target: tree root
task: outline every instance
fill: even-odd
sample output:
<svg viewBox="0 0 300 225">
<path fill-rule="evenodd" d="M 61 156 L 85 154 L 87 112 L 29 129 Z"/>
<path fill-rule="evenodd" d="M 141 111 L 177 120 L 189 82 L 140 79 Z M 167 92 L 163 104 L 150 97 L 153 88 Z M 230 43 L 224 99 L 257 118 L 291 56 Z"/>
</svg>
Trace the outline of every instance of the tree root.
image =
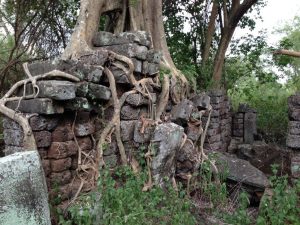
<svg viewBox="0 0 300 225">
<path fill-rule="evenodd" d="M 25 95 L 27 91 L 24 91 L 24 95 L 21 97 L 12 97 L 16 90 L 22 86 L 24 86 L 28 83 L 32 83 L 34 89 L 36 89 L 36 82 L 43 79 L 48 78 L 52 78 L 57 77 L 66 79 L 77 82 L 80 80 L 78 78 L 70 74 L 56 70 L 50 71 L 50 72 L 32 77 L 28 69 L 27 64 L 25 64 L 24 67 L 25 71 L 29 78 L 19 81 L 13 85 L 7 93 L 0 100 L 0 112 L 9 118 L 15 121 L 22 127 L 24 134 L 23 143 L 24 149 L 31 150 L 37 150 L 37 148 L 34 136 L 27 117 L 21 113 L 17 113 L 16 111 L 6 107 L 7 102 L 15 101 L 19 101 L 19 105 L 22 100 L 27 99 L 32 99 L 37 96 L 38 92 L 30 95 Z"/>
<path fill-rule="evenodd" d="M 201 164 L 205 161 L 208 161 L 210 163 L 211 167 L 213 173 L 217 184 L 220 185 L 220 181 L 218 176 L 219 172 L 214 162 L 211 160 L 209 158 L 204 152 L 204 144 L 207 132 L 210 122 L 212 110 L 212 109 L 211 105 L 209 109 L 209 114 L 207 122 L 204 130 L 202 134 L 201 135 L 199 149 L 200 147 L 200 158 L 199 160 Z"/>
<path fill-rule="evenodd" d="M 169 97 L 170 88 L 169 83 L 169 77 L 165 75 L 162 84 L 162 91 L 160 96 L 160 100 L 156 110 L 155 120 L 158 121 L 160 121 L 160 118 L 162 114 L 165 110 L 166 107 L 168 103 Z"/>
</svg>

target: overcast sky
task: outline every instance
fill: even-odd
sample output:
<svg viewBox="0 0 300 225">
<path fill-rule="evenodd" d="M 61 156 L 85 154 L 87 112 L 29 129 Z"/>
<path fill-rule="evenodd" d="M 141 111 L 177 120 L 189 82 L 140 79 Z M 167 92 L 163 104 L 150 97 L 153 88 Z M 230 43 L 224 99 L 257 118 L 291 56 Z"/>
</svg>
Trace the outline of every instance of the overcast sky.
<svg viewBox="0 0 300 225">
<path fill-rule="evenodd" d="M 267 32 L 268 34 L 268 39 L 270 43 L 270 44 L 274 44 L 280 37 L 278 35 L 272 34 L 272 30 L 273 32 L 276 27 L 278 28 L 281 27 L 287 22 L 291 21 L 296 15 L 300 15 L 300 0 L 268 0 L 268 2 L 266 6 L 262 9 L 261 14 L 263 21 L 257 21 L 257 23 L 255 33 L 259 31 L 259 30 L 263 30 Z M 237 30 L 235 36 L 236 37 L 242 36 L 248 31 Z"/>
</svg>

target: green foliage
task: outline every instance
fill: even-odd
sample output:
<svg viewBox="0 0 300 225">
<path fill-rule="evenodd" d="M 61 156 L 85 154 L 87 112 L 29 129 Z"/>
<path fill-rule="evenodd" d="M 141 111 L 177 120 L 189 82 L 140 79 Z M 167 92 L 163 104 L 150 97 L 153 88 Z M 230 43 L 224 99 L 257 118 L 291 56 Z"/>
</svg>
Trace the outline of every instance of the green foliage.
<svg viewBox="0 0 300 225">
<path fill-rule="evenodd" d="M 274 175 L 270 179 L 271 186 L 272 190 L 272 196 L 268 198 L 268 197 L 264 198 L 261 203 L 260 211 L 259 216 L 257 220 L 257 225 L 282 225 L 286 224 L 299 225 L 300 223 L 300 207 L 299 209 L 300 201 L 300 180 L 298 180 L 294 186 L 290 187 L 288 184 L 288 180 L 287 176 L 279 177 L 275 175 L 279 172 L 277 170 L 278 166 L 273 166 L 272 170 Z"/>
<path fill-rule="evenodd" d="M 277 29 L 276 32 L 284 36 L 283 37 L 279 42 L 277 47 L 276 45 L 276 48 L 281 49 L 286 49 L 296 51 L 300 51 L 300 16 L 295 16 L 295 18 L 290 22 L 289 22 L 282 27 Z M 274 60 L 276 64 L 283 73 L 287 76 L 291 77 L 295 77 L 300 75 L 300 62 L 299 58 L 291 57 L 292 56 L 278 55 L 274 55 Z"/>
<path fill-rule="evenodd" d="M 235 85 L 232 89 L 228 91 L 232 101 L 233 106 L 236 111 L 240 103 L 246 103 L 257 110 L 258 114 L 258 119 L 257 121 L 259 130 L 265 135 L 264 137 L 269 141 L 282 143 L 283 144 L 285 140 L 288 122 L 288 111 L 287 98 L 293 93 L 293 89 L 275 82 L 268 82 L 262 83 L 257 80 L 253 75 L 249 77 L 243 77 L 238 80 Z"/>
<path fill-rule="evenodd" d="M 234 212 L 233 214 L 224 214 L 224 217 L 223 217 L 226 223 L 230 224 L 241 225 L 248 225 L 253 224 L 247 213 L 247 208 L 249 205 L 248 193 L 242 192 L 239 196 L 238 202 L 238 206 Z"/>
<path fill-rule="evenodd" d="M 81 198 L 80 202 L 72 207 L 69 211 L 71 219 L 67 220 L 60 218 L 60 224 L 65 225 L 74 223 L 79 225 L 102 224 L 134 224 L 172 224 L 176 225 L 187 224 L 196 224 L 195 217 L 190 213 L 191 205 L 187 199 L 178 197 L 176 192 L 171 188 L 164 190 L 158 187 L 154 187 L 148 192 L 142 192 L 142 188 L 147 179 L 146 172 L 137 176 L 128 168 L 120 168 L 113 175 L 108 171 L 101 171 L 101 175 L 98 182 L 98 191 L 92 194 Z"/>
</svg>

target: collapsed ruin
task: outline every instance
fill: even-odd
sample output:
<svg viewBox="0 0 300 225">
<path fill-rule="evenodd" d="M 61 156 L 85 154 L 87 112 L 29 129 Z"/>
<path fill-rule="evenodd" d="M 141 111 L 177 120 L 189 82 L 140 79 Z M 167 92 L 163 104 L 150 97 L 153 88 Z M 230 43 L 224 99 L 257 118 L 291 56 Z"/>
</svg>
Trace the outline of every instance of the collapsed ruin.
<svg viewBox="0 0 300 225">
<path fill-rule="evenodd" d="M 50 195 L 50 201 L 60 195 L 60 204 L 65 207 L 81 192 L 92 190 L 95 186 L 99 165 L 113 168 L 121 164 L 127 163 L 134 165 L 142 155 L 148 157 L 152 171 L 153 180 L 157 184 L 161 184 L 164 178 L 174 179 L 195 172 L 204 158 L 203 146 L 207 151 L 226 152 L 233 135 L 240 137 L 242 142 L 252 138 L 255 132 L 236 125 L 236 119 L 246 124 L 249 119 L 242 112 L 242 117 L 234 117 L 232 130 L 232 114 L 229 100 L 224 91 L 218 90 L 193 95 L 175 104 L 171 97 L 166 100 L 160 83 L 165 81 L 161 76 L 168 77 L 168 70 L 163 74 L 159 71 L 160 53 L 155 51 L 151 47 L 151 39 L 146 32 L 128 32 L 115 35 L 105 32 L 100 32 L 92 39 L 98 51 L 81 55 L 77 60 L 60 60 L 34 63 L 28 66 L 28 71 L 32 77 L 44 74 L 50 74 L 54 71 L 60 71 L 78 78 L 79 82 L 72 82 L 67 79 L 43 80 L 37 81 L 38 91 L 32 99 L 21 99 L 8 102 L 6 106 L 18 113 L 22 113 L 28 118 L 42 162 Z M 5 117 L 3 123 L 6 155 L 24 150 L 24 133 L 20 125 L 11 119 Z M 17 96 L 25 96 L 35 93 L 31 85 L 25 84 L 16 91 Z M 122 57 L 132 60 L 134 65 L 132 75 L 130 75 Z M 251 121 L 255 124 L 255 116 Z M 114 77 L 109 77 L 110 72 Z"/>
</svg>

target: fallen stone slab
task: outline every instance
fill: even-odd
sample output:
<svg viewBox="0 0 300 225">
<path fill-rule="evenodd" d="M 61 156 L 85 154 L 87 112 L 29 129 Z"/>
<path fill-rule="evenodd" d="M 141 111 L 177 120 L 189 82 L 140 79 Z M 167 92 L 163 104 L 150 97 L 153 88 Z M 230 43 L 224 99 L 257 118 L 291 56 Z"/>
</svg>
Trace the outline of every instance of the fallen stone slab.
<svg viewBox="0 0 300 225">
<path fill-rule="evenodd" d="M 232 157 L 232 156 L 227 155 L 219 153 L 215 153 L 215 157 L 219 171 L 223 171 L 227 170 L 228 172 L 228 179 L 233 181 L 242 183 L 255 188 L 264 189 L 269 186 L 269 182 L 266 176 L 263 172 L 251 165 L 248 161 Z"/>
<path fill-rule="evenodd" d="M 12 101 L 7 103 L 7 107 L 14 110 L 18 109 L 17 110 L 24 113 L 34 113 L 47 115 L 56 114 L 61 114 L 64 112 L 64 108 L 56 102 L 55 103 L 52 99 L 46 98 L 36 98 L 34 99 L 18 101 Z"/>
<path fill-rule="evenodd" d="M 50 212 L 48 204 L 48 194 L 44 175 L 39 156 L 37 151 L 25 151 L 27 152 L 17 153 L 6 157 L 0 158 L 0 225 L 14 225 L 18 224 L 35 225 L 51 225 L 50 216 Z"/>
<path fill-rule="evenodd" d="M 152 165 L 151 164 L 153 178 L 156 184 L 163 186 L 166 178 L 169 179 L 173 178 L 175 175 L 176 160 L 176 156 L 179 150 L 181 144 L 184 131 L 183 127 L 173 123 L 165 123 L 157 126 L 154 131 L 152 140 L 151 141 L 153 149 L 155 152 L 155 156 L 153 156 Z"/>
</svg>

